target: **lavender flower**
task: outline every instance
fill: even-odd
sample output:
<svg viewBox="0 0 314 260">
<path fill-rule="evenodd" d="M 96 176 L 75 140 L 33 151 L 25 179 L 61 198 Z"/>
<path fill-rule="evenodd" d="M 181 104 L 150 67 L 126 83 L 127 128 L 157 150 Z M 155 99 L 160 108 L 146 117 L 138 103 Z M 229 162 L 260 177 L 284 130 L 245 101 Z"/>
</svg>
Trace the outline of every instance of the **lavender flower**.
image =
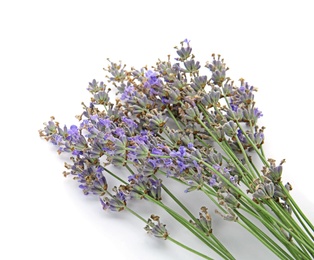
<svg viewBox="0 0 314 260">
<path fill-rule="evenodd" d="M 160 238 L 167 239 L 168 235 L 169 235 L 166 229 L 164 224 L 163 224 L 159 221 L 159 217 L 154 215 L 153 214 L 149 220 L 148 218 L 147 224 L 145 228 L 145 229 L 148 233 L 153 235 L 156 237 Z M 156 225 L 153 221 L 157 222 L 157 224 Z"/>
<path fill-rule="evenodd" d="M 256 88 L 241 79 L 239 87 L 226 75 L 229 69 L 220 55 L 212 55 L 213 60 L 205 65 L 208 75 L 201 75 L 200 62 L 195 59 L 189 40 L 185 39 L 176 50 L 175 64 L 171 62 L 170 55 L 167 61 L 159 60 L 153 68 L 127 69 L 125 64 L 110 62 L 107 68 L 109 89 L 103 82 L 91 81 L 87 88 L 91 95 L 90 105 L 83 104 L 83 112 L 77 117 L 79 121 L 77 125 L 60 127 L 59 123 L 52 117 L 39 132 L 41 137 L 57 146 L 58 153 L 68 154 L 70 162 L 66 162 L 64 176 L 72 175 L 85 195 L 91 194 L 98 197 L 103 208 L 115 212 L 128 211 L 146 223 L 145 231 L 157 237 L 173 241 L 165 227 L 159 220 L 158 216 L 152 215 L 148 221 L 131 209 L 133 202 L 149 201 L 155 207 L 161 207 L 202 241 L 216 251 L 222 259 L 235 259 L 214 235 L 211 211 L 215 212 L 225 220 L 238 222 L 259 239 L 280 259 L 310 259 L 314 256 L 313 245 L 312 225 L 294 201 L 290 193 L 292 187 L 290 183 L 282 185 L 283 161 L 279 165 L 272 159 L 266 157 L 263 148 L 265 141 L 265 127 L 258 127 L 258 119 L 263 116 L 254 99 Z M 163 178 L 173 178 L 189 199 L 189 192 L 198 191 L 204 194 L 210 200 L 215 200 L 216 204 L 208 208 L 202 206 L 198 219 L 190 212 L 184 201 L 179 201 L 172 192 L 173 187 Z M 187 214 L 191 219 L 187 219 L 167 205 L 167 199 L 163 199 L 165 191 Z M 110 88 L 116 88 L 118 97 L 114 103 L 110 103 Z M 206 259 L 210 258 L 176 241 L 175 243 Z M 120 185 L 112 187 L 107 174 L 119 181 Z M 269 231 L 269 235 L 254 225 L 257 220 Z M 120 172 L 122 166 L 130 172 L 128 178 Z M 115 173 L 110 171 L 108 165 L 114 165 Z M 294 220 L 295 215 L 300 223 Z"/>
</svg>

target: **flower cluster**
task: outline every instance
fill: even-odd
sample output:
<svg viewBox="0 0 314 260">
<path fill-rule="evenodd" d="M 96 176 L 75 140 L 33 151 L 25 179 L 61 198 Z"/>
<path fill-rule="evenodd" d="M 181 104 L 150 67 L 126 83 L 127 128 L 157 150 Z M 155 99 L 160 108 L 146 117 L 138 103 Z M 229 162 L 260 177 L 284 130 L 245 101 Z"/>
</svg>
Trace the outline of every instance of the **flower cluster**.
<svg viewBox="0 0 314 260">
<path fill-rule="evenodd" d="M 238 222 L 248 230 L 281 259 L 310 259 L 314 254 L 312 226 L 294 201 L 289 192 L 292 188 L 289 183 L 282 185 L 281 178 L 284 160 L 278 166 L 275 160 L 265 157 L 263 149 L 265 128 L 258 125 L 258 120 L 262 115 L 254 100 L 254 95 L 257 89 L 241 78 L 238 87 L 227 75 L 228 68 L 220 55 L 212 55 L 212 61 L 205 65 L 208 75 L 202 75 L 200 62 L 195 60 L 189 40 L 184 40 L 176 50 L 175 62 L 159 60 L 155 67 L 127 70 L 125 66 L 110 61 L 106 69 L 109 88 L 102 82 L 92 81 L 86 89 L 92 94 L 90 105 L 83 104 L 83 112 L 78 116 L 79 124 L 61 128 L 53 117 L 40 132 L 40 136 L 58 147 L 58 153 L 69 153 L 72 163 L 66 163 L 65 176 L 71 175 L 79 182 L 84 194 L 93 194 L 99 196 L 102 207 L 114 211 L 127 210 L 139 217 L 129 206 L 129 200 L 148 200 L 162 208 L 224 259 L 234 259 L 232 255 L 215 237 L 212 227 L 212 218 L 207 207 L 203 206 L 197 219 L 171 192 L 170 187 L 165 187 L 162 183 L 162 178 L 174 178 L 186 193 L 198 190 L 202 192 L 217 205 L 211 210 L 226 220 Z M 145 228 L 147 232 L 168 240 L 174 241 L 157 216 L 151 215 Z M 161 201 L 164 192 L 171 196 L 191 219 L 185 219 Z M 108 170 L 108 165 L 126 168 L 130 173 L 127 179 Z M 243 213 L 248 214 L 262 223 L 270 232 L 266 233 L 254 225 Z M 105 174 L 113 175 L 122 185 L 110 188 Z M 252 159 L 252 154 L 256 154 L 264 166 L 262 170 L 257 169 Z M 115 104 L 110 102 L 110 91 L 112 87 L 116 88 L 118 97 Z M 204 258 L 211 259 L 206 256 L 176 241 L 180 245 Z M 293 215 L 297 217 L 304 229 L 295 221 Z M 280 240 L 280 246 L 273 239 Z"/>
</svg>

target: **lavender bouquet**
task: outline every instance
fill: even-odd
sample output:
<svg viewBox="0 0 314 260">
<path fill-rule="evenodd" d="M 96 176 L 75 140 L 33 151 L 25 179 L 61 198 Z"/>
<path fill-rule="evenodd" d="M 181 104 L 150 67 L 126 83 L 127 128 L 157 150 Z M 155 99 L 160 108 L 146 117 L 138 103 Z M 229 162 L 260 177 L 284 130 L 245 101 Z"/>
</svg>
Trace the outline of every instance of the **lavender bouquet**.
<svg viewBox="0 0 314 260">
<path fill-rule="evenodd" d="M 257 121 L 263 114 L 256 106 L 254 99 L 255 88 L 241 78 L 239 87 L 226 75 L 228 69 L 220 55 L 212 55 L 213 60 L 205 65 L 210 75 L 200 75 L 201 63 L 195 60 L 189 41 L 185 40 L 176 49 L 177 56 L 173 64 L 169 56 L 167 61 L 158 61 L 153 68 L 128 69 L 120 63 L 109 62 L 107 71 L 108 84 L 94 80 L 88 86 L 88 90 L 92 96 L 90 104 L 83 104 L 83 112 L 78 116 L 79 124 L 63 128 L 53 117 L 40 132 L 40 136 L 58 147 L 58 154 L 65 153 L 69 155 L 71 161 L 65 163 L 65 176 L 70 175 L 79 182 L 79 186 L 86 195 L 90 194 L 98 196 L 103 209 L 119 212 L 123 210 L 128 211 L 144 222 L 145 230 L 157 237 L 173 242 L 205 259 L 212 259 L 205 254 L 195 250 L 172 237 L 158 216 L 149 211 L 144 217 L 132 209 L 131 200 L 151 202 L 154 207 L 160 207 L 223 259 L 235 259 L 232 254 L 216 237 L 212 225 L 212 217 L 221 217 L 227 221 L 233 221 L 240 225 L 253 235 L 280 259 L 314 259 L 313 224 L 308 220 L 290 194 L 291 184 L 281 182 L 284 160 L 278 163 L 265 155 L 263 149 L 265 128 L 258 126 Z M 174 179 L 183 192 L 190 193 L 197 190 L 205 194 L 208 199 L 204 201 L 198 215 L 191 212 L 186 203 L 175 196 L 171 185 L 165 185 L 165 178 Z M 185 217 L 162 201 L 163 194 L 167 194 L 186 213 Z M 128 176 L 109 170 L 109 164 L 116 168 L 122 167 L 130 172 Z M 115 178 L 119 184 L 114 186 L 107 182 L 109 175 Z M 113 103 L 110 99 L 110 90 L 116 90 L 117 98 Z M 255 224 L 256 220 L 263 226 L 263 230 Z"/>
</svg>

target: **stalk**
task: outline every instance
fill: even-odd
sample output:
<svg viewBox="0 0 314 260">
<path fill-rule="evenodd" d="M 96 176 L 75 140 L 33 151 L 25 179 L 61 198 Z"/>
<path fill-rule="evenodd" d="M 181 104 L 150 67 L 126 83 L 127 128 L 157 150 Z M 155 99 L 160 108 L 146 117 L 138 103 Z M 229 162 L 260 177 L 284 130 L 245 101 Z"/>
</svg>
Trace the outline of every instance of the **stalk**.
<svg viewBox="0 0 314 260">
<path fill-rule="evenodd" d="M 210 248 L 219 255 L 225 259 L 234 259 L 232 255 L 228 252 L 226 248 L 222 246 L 222 244 L 213 243 L 211 236 L 206 236 L 202 231 L 198 229 L 191 223 L 185 219 L 177 213 L 159 201 L 156 200 L 144 193 L 141 194 L 148 200 L 156 204 L 162 208 L 167 212 L 175 219 L 197 237 Z M 106 168 L 106 172 L 107 172 L 112 176 L 120 181 L 125 184 L 127 184 L 127 182 L 126 182 L 116 175 L 107 169 Z M 194 218 L 196 218 L 190 213 L 188 214 Z M 182 203 L 179 204 L 183 205 Z M 171 197 L 174 198 L 174 196 Z M 176 201 L 178 201 L 177 198 Z M 188 212 L 187 208 L 186 209 Z"/>
<path fill-rule="evenodd" d="M 209 257 L 204 254 L 200 253 L 199 251 L 195 250 L 188 246 L 184 244 L 173 238 L 168 234 L 166 238 L 166 240 L 170 241 L 175 244 L 183 248 L 188 251 L 189 251 L 198 256 L 208 260 L 214 260 L 214 259 Z M 139 219 L 145 223 L 147 223 L 147 221 L 141 216 L 130 208 L 126 206 L 125 209 Z"/>
</svg>

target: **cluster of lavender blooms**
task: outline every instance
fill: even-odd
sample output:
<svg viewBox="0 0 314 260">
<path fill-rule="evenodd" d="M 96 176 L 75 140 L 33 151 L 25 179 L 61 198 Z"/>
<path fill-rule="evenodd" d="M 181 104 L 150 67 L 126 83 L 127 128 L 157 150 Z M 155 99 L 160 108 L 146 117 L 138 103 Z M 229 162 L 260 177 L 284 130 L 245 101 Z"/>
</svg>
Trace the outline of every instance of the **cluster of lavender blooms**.
<svg viewBox="0 0 314 260">
<path fill-rule="evenodd" d="M 265 140 L 264 127 L 258 127 L 258 120 L 263 113 L 257 108 L 254 99 L 254 93 L 258 90 L 241 78 L 239 87 L 227 75 L 228 68 L 220 55 L 212 55 L 212 62 L 205 64 L 206 75 L 201 75 L 201 66 L 193 54 L 189 41 L 185 40 L 176 49 L 177 56 L 173 64 L 169 56 L 167 61 L 158 61 L 154 67 L 128 70 L 120 63 L 109 62 L 107 73 L 109 89 L 105 83 L 94 80 L 89 84 L 88 89 L 92 96 L 90 105 L 83 104 L 83 113 L 78 116 L 79 124 L 63 128 L 53 117 L 40 132 L 40 136 L 58 147 L 58 153 L 69 153 L 72 163 L 66 163 L 64 175 L 72 175 L 79 183 L 84 193 L 97 195 L 103 208 L 114 211 L 131 210 L 128 205 L 130 200 L 148 200 L 163 208 L 172 216 L 224 259 L 234 259 L 232 255 L 216 238 L 213 233 L 210 211 L 226 220 L 239 223 L 255 236 L 276 255 L 281 259 L 310 259 L 314 256 L 313 233 L 313 226 L 294 201 L 289 192 L 292 188 L 290 183 L 284 185 L 281 181 L 284 159 L 278 165 L 275 160 L 264 157 L 263 145 Z M 169 187 L 163 185 L 162 178 L 174 178 L 186 193 L 197 190 L 203 192 L 216 205 L 209 209 L 203 206 L 197 219 L 184 205 L 184 201 L 176 201 L 187 213 L 191 219 L 185 219 L 163 203 L 162 198 L 164 192 L 173 197 Z M 156 236 L 174 241 L 157 216 L 152 215 L 144 229 Z M 130 174 L 126 180 L 108 170 L 108 165 L 127 168 Z M 121 182 L 121 186 L 109 188 L 106 177 L 109 173 Z M 246 216 L 248 214 L 262 223 L 269 232 L 263 231 L 254 225 Z M 109 92 L 114 87 L 117 91 L 118 98 L 112 104 Z M 258 169 L 252 155 L 256 156 L 263 165 L 263 169 Z M 198 253 L 200 257 L 211 259 L 205 255 Z M 207 206 L 210 201 L 203 201 Z M 184 246 L 187 250 L 195 251 Z"/>
</svg>

